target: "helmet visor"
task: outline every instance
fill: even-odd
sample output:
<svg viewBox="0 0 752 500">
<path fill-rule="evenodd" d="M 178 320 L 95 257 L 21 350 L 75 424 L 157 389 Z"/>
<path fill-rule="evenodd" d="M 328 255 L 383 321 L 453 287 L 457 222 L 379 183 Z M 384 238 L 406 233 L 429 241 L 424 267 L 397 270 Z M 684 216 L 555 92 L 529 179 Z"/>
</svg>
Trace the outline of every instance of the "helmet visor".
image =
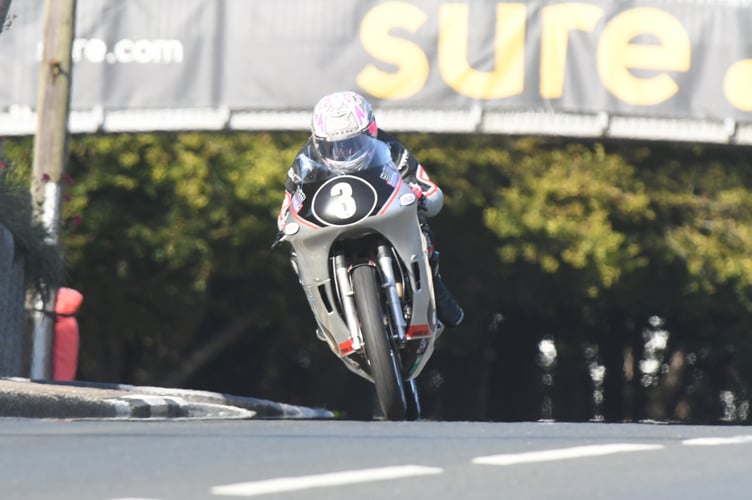
<svg viewBox="0 0 752 500">
<path fill-rule="evenodd" d="M 372 138 L 362 134 L 357 136 L 346 139 L 330 141 L 322 140 L 319 143 L 319 153 L 326 159 L 338 162 L 349 162 L 361 156 L 371 148 L 371 144 Z"/>
<path fill-rule="evenodd" d="M 327 165 L 343 171 L 355 171 L 364 166 L 368 163 L 369 155 L 373 150 L 375 146 L 375 139 L 365 134 L 361 134 L 346 139 L 334 140 L 329 140 L 319 139 L 316 141 L 318 150 Z"/>
</svg>

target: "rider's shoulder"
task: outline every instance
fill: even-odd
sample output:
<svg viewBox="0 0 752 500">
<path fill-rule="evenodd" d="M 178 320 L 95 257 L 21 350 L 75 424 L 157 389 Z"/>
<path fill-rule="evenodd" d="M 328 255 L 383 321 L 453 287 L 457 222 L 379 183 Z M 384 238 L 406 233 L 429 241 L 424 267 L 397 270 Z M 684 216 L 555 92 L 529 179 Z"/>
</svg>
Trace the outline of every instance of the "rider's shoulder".
<svg viewBox="0 0 752 500">
<path fill-rule="evenodd" d="M 288 178 L 293 184 L 297 185 L 314 180 L 319 177 L 321 173 L 327 170 L 323 167 L 321 158 L 310 139 L 299 151 L 293 161 L 288 171 Z"/>
<path fill-rule="evenodd" d="M 416 174 L 418 163 L 404 144 L 391 134 L 381 129 L 378 129 L 377 139 L 387 144 L 389 148 L 393 161 L 404 177 Z"/>
<path fill-rule="evenodd" d="M 404 149 L 405 147 L 395 136 L 388 132 L 380 128 L 379 127 L 376 139 L 377 138 L 380 141 L 385 143 L 392 149 Z"/>
<path fill-rule="evenodd" d="M 301 166 L 306 165 L 312 162 L 319 162 L 319 156 L 310 138 L 300 149 L 296 155 L 292 163 L 291 168 L 295 170 L 300 170 Z"/>
</svg>

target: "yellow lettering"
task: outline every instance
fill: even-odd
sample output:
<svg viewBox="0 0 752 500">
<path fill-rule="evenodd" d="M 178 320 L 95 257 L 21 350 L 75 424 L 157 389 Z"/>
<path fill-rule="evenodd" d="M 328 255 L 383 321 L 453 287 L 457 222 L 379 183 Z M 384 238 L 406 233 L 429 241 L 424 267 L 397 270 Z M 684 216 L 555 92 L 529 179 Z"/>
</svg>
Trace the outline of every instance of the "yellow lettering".
<svg viewBox="0 0 752 500">
<path fill-rule="evenodd" d="M 724 93 L 728 101 L 735 107 L 743 111 L 752 112 L 752 94 L 750 90 L 752 87 L 752 59 L 746 59 L 737 62 L 730 67 L 725 76 L 723 84 L 724 86 Z"/>
<path fill-rule="evenodd" d="M 501 3 L 497 5 L 496 14 L 495 55 L 495 69 L 491 72 L 483 72 L 475 70 L 468 64 L 468 5 L 461 3 L 441 4 L 440 10 L 438 56 L 439 69 L 446 83 L 460 94 L 476 99 L 497 99 L 520 94 L 524 87 L 524 52 L 526 21 L 526 4 L 513 4 Z"/>
<path fill-rule="evenodd" d="M 365 91 L 376 97 L 386 99 L 398 99 L 410 97 L 422 89 L 429 75 L 429 62 L 423 50 L 417 45 L 407 40 L 390 36 L 389 31 L 397 27 L 413 33 L 426 22 L 426 14 L 420 9 L 408 2 L 395 2 L 382 3 L 370 11 L 363 19 L 360 30 L 360 37 L 363 48 L 373 57 L 385 63 L 397 66 L 397 72 L 384 72 L 373 64 L 368 64 L 356 77 L 357 84 Z"/>
<path fill-rule="evenodd" d="M 666 12 L 659 9 L 646 7 L 631 9 L 613 18 L 603 31 L 597 52 L 597 64 L 600 77 L 607 89 L 617 97 L 630 104 L 647 106 L 661 103 L 675 94 L 679 88 L 676 82 L 665 72 L 672 71 L 688 71 L 690 67 L 691 44 L 688 35 L 680 22 Z M 655 45 L 632 43 L 633 39 L 640 35 L 649 35 L 658 39 L 661 44 Z M 661 73 L 655 76 L 642 78 L 633 74 L 630 70 L 653 70 Z"/>
<path fill-rule="evenodd" d="M 603 13 L 602 9 L 593 5 L 578 3 L 567 3 L 544 7 L 542 13 L 541 57 L 540 66 L 540 93 L 543 98 L 550 99 L 560 98 L 563 92 L 567 55 L 569 32 L 573 30 L 592 31 Z"/>
</svg>

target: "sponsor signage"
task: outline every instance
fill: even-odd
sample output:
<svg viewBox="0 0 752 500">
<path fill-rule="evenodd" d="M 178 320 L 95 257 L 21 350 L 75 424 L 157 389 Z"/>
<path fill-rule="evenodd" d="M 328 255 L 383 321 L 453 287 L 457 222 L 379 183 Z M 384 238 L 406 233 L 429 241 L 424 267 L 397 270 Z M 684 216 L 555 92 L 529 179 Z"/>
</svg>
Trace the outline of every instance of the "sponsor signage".
<svg viewBox="0 0 752 500">
<path fill-rule="evenodd" d="M 752 121 L 752 4 L 749 0 L 648 0 L 563 2 L 540 0 L 518 2 L 414 0 L 374 1 L 352 0 L 161 0 L 78 0 L 77 8 L 72 101 L 72 110 L 96 110 L 101 114 L 155 110 L 221 110 L 218 121 L 207 120 L 207 129 L 227 125 L 233 113 L 280 113 L 309 110 L 320 96 L 335 90 L 352 89 L 367 95 L 378 109 L 417 112 L 527 113 L 619 116 L 722 123 L 728 135 Z M 35 107 L 42 26 L 42 0 L 12 1 L 8 28 L 0 34 L 0 113 L 15 113 Z M 200 119 L 188 128 L 200 128 Z"/>
</svg>

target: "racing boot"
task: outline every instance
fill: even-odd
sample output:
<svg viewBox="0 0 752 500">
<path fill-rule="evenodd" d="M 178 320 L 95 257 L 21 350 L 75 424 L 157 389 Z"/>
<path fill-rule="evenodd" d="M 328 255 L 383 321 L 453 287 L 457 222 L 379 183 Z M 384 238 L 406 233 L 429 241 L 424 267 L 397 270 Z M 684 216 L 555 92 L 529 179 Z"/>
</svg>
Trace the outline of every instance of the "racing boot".
<svg viewBox="0 0 752 500">
<path fill-rule="evenodd" d="M 432 269 L 434 290 L 438 319 L 446 326 L 452 327 L 457 326 L 461 323 L 464 317 L 464 312 L 444 283 L 439 272 L 439 252 L 434 250 L 429 257 L 429 263 Z"/>
</svg>

